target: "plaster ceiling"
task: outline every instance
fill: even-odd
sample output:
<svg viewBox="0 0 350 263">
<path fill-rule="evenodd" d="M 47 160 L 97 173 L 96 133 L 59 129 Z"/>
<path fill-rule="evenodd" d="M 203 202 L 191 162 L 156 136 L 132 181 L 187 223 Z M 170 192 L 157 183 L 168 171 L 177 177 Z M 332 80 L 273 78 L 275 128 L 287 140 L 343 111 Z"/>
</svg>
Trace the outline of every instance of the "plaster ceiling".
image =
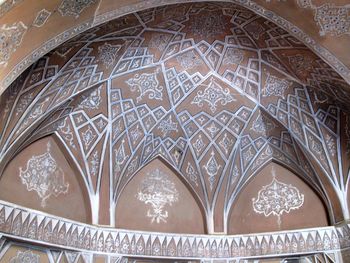
<svg viewBox="0 0 350 263">
<path fill-rule="evenodd" d="M 60 44 L 83 31 L 94 26 L 131 12 L 151 7 L 184 1 L 166 0 L 132 1 L 92 0 L 78 1 L 62 0 L 45 1 L 41 0 L 37 1 L 8 0 L 0 6 L 0 19 L 2 26 L 1 32 L 5 43 L 8 48 L 3 48 L 3 52 L 0 56 L 0 68 L 1 92 L 22 72 L 40 57 Z M 350 78 L 350 56 L 347 49 L 349 45 L 349 4 L 347 0 L 336 0 L 329 3 L 325 0 L 312 0 L 274 1 L 258 0 L 256 1 L 233 1 L 273 21 L 302 41 L 321 57 L 349 82 Z M 73 10 L 66 12 L 67 7 Z"/>
<path fill-rule="evenodd" d="M 103 192 L 107 191 L 116 203 L 122 190 L 136 172 L 155 158 L 160 157 L 179 173 L 191 188 L 202 205 L 208 218 L 215 214 L 228 216 L 231 207 L 240 192 L 257 171 L 273 160 L 287 167 L 306 181 L 321 197 L 328 207 L 332 223 L 337 222 L 348 216 L 347 193 L 349 162 L 348 116 L 343 112 L 349 99 L 346 82 L 329 66 L 302 43 L 282 28 L 244 8 L 230 3 L 208 2 L 164 6 L 134 13 L 90 29 L 44 56 L 11 85 L 1 98 L 2 109 L 0 152 L 2 169 L 16 154 L 36 140 L 49 134 L 55 134 L 83 178 L 91 200 Z M 217 199 L 225 200 L 220 211 L 214 210 Z M 92 201 L 93 223 L 98 223 L 98 216 Z M 106 190 L 101 184 L 101 178 L 108 178 L 110 183 Z M 225 219 L 217 227 L 217 232 L 223 232 Z M 107 160 L 105 169 L 100 168 L 101 160 Z M 212 223 L 209 232 L 216 232 Z"/>
</svg>

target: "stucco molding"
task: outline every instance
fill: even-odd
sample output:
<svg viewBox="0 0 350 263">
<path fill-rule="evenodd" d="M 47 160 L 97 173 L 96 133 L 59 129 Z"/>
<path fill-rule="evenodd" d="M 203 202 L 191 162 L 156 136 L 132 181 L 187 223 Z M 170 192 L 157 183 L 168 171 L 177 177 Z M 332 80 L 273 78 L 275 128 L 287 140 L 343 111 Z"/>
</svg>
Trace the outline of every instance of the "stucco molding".
<svg viewBox="0 0 350 263">
<path fill-rule="evenodd" d="M 0 201 L 0 235 L 24 242 L 83 252 L 91 252 L 101 254 L 109 254 L 125 256 L 136 256 L 150 258 L 154 257 L 161 258 L 188 259 L 220 259 L 262 257 L 308 254 L 323 252 L 333 252 L 350 247 L 349 232 L 349 225 L 345 224 L 339 227 L 334 226 L 306 229 L 244 235 L 197 235 L 149 232 L 114 229 L 89 225 L 65 219 L 15 205 L 4 201 Z"/>
</svg>

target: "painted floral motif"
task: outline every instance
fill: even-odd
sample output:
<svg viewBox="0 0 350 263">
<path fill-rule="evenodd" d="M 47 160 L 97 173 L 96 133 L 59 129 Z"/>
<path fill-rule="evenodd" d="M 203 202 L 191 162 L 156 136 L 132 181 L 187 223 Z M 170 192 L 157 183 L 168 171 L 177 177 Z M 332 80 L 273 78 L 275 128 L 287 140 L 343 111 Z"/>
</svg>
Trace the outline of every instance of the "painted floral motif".
<svg viewBox="0 0 350 263">
<path fill-rule="evenodd" d="M 337 149 L 336 142 L 334 138 L 328 134 L 326 134 L 325 139 L 327 147 L 332 157 L 334 157 L 337 151 Z"/>
<path fill-rule="evenodd" d="M 188 70 L 195 67 L 202 65 L 203 63 L 202 59 L 192 50 L 182 54 L 177 57 L 176 58 L 178 62 L 182 67 L 183 69 Z"/>
<path fill-rule="evenodd" d="M 197 177 L 198 177 L 197 173 L 194 168 L 191 164 L 191 163 L 188 162 L 186 170 L 186 173 L 190 180 L 191 181 L 197 186 L 198 186 Z"/>
<path fill-rule="evenodd" d="M 138 168 L 137 164 L 138 166 L 138 156 L 134 159 L 128 164 L 127 173 L 126 175 L 127 177 L 134 173 L 137 169 Z"/>
<path fill-rule="evenodd" d="M 232 175 L 231 184 L 232 185 L 239 176 L 240 174 L 239 170 L 237 166 L 238 165 L 235 165 L 232 171 Z"/>
<path fill-rule="evenodd" d="M 294 71 L 297 73 L 295 74 L 306 74 L 304 73 L 312 69 L 313 65 L 313 61 L 311 58 L 307 57 L 304 56 L 300 54 L 297 54 L 293 56 L 288 56 L 288 59 L 289 63 Z"/>
<path fill-rule="evenodd" d="M 83 132 L 82 131 L 82 136 L 85 148 L 89 148 L 90 144 L 95 140 L 96 136 L 95 132 L 93 132 L 93 131 L 90 126 L 89 126 L 87 130 Z"/>
<path fill-rule="evenodd" d="M 267 78 L 265 82 L 265 85 L 262 91 L 262 96 L 266 97 L 267 96 L 275 96 L 282 97 L 284 100 L 285 96 L 285 91 L 291 86 L 291 82 L 285 79 L 281 79 L 268 73 L 267 76 Z"/>
<path fill-rule="evenodd" d="M 60 124 L 58 125 L 57 129 L 60 133 L 60 135 L 64 138 L 66 142 L 68 142 L 70 146 L 74 149 L 76 149 L 76 146 L 74 142 L 74 136 L 70 126 L 67 121 L 67 119 L 63 119 L 65 120 Z"/>
<path fill-rule="evenodd" d="M 91 165 L 90 174 L 95 177 L 98 175 L 99 171 L 100 159 L 97 151 L 95 151 L 92 156 L 92 158 L 90 162 Z"/>
<path fill-rule="evenodd" d="M 1 17 L 8 12 L 16 5 L 22 1 L 23 0 L 8 0 L 6 1 L 1 1 L 0 8 L 0 17 Z"/>
<path fill-rule="evenodd" d="M 161 130 L 163 137 L 166 137 L 169 132 L 176 131 L 176 132 L 178 131 L 177 127 L 177 123 L 172 121 L 172 116 L 170 115 L 168 119 L 164 119 L 160 122 L 159 127 L 160 131 Z"/>
<path fill-rule="evenodd" d="M 302 8 L 308 8 L 314 10 L 314 19 L 320 28 L 319 34 L 322 36 L 329 34 L 332 36 L 339 36 L 345 34 L 350 34 L 350 6 L 348 5 L 341 6 L 337 6 L 333 3 L 326 3 L 320 6 L 317 6 L 312 3 L 312 0 L 296 0 L 297 4 Z"/>
<path fill-rule="evenodd" d="M 28 161 L 26 169 L 22 171 L 22 167 L 19 168 L 20 176 L 22 183 L 26 185 L 28 191 L 36 191 L 41 199 L 41 206 L 44 207 L 46 206 L 46 200 L 52 195 L 57 197 L 60 193 L 65 194 L 68 192 L 69 184 L 65 182 L 63 170 L 58 166 L 56 160 L 52 156 L 50 152 L 50 141 L 47 144 L 47 150 L 44 154 L 31 157 Z"/>
<path fill-rule="evenodd" d="M 134 129 L 130 131 L 130 136 L 133 142 L 136 142 L 140 137 L 143 133 L 142 132 L 140 129 L 139 125 L 137 125 Z"/>
<path fill-rule="evenodd" d="M 206 130 L 210 133 L 211 138 L 215 138 L 214 137 L 219 131 L 220 130 L 215 123 L 216 122 L 211 122 L 211 123 L 207 128 L 206 126 Z"/>
<path fill-rule="evenodd" d="M 245 166 L 250 163 L 250 162 L 253 158 L 255 155 L 254 150 L 255 149 L 251 146 L 247 148 L 242 152 L 243 162 L 244 166 Z"/>
<path fill-rule="evenodd" d="M 33 93 L 28 93 L 22 96 L 21 97 L 16 107 L 15 112 L 16 116 L 17 116 L 23 113 L 27 108 L 30 103 L 33 99 Z"/>
<path fill-rule="evenodd" d="M 203 166 L 207 172 L 207 173 L 209 177 L 210 190 L 213 190 L 213 187 L 216 180 L 216 176 L 218 172 L 221 167 L 221 164 L 220 166 L 215 158 L 215 155 L 213 151 L 212 150 L 211 155 L 206 165 Z"/>
<path fill-rule="evenodd" d="M 298 5 L 303 8 L 313 7 L 312 1 L 310 0 L 296 0 Z"/>
<path fill-rule="evenodd" d="M 308 136 L 309 145 L 310 149 L 316 154 L 318 155 L 319 160 L 324 161 L 325 159 L 324 150 L 321 142 L 315 137 L 311 135 Z"/>
<path fill-rule="evenodd" d="M 259 40 L 261 33 L 262 35 L 265 31 L 264 27 L 259 23 L 256 21 L 254 21 L 250 23 L 244 28 L 253 36 L 254 39 Z"/>
<path fill-rule="evenodd" d="M 193 144 L 193 148 L 196 150 L 197 154 L 199 154 L 205 146 L 205 143 L 204 143 L 202 138 L 200 134 L 197 139 Z"/>
<path fill-rule="evenodd" d="M 171 35 L 158 33 L 153 33 L 151 39 L 149 43 L 149 47 L 152 48 L 157 49 L 161 52 L 164 51 L 168 44 L 171 38 Z"/>
<path fill-rule="evenodd" d="M 83 99 L 79 105 L 78 108 L 82 109 L 86 109 L 91 110 L 98 109 L 100 104 L 102 100 L 101 97 L 101 90 L 102 86 L 100 86 L 88 95 L 89 96 L 83 95 L 82 97 Z"/>
<path fill-rule="evenodd" d="M 205 39 L 214 35 L 219 35 L 223 33 L 225 29 L 225 22 L 222 15 L 218 15 L 211 13 L 208 13 L 197 16 L 195 16 L 191 21 L 190 29 L 194 35 L 198 35 L 204 38 Z"/>
<path fill-rule="evenodd" d="M 272 122 L 265 116 L 259 113 L 258 117 L 254 120 L 251 128 L 250 129 L 259 134 L 267 135 L 267 133 L 274 129 L 277 126 Z"/>
<path fill-rule="evenodd" d="M 215 112 L 217 108 L 217 104 L 220 103 L 224 106 L 228 103 L 236 100 L 230 93 L 229 89 L 228 88 L 224 89 L 217 83 L 213 80 L 211 80 L 210 84 L 206 87 L 204 91 L 198 91 L 197 94 L 191 103 L 196 104 L 200 107 L 202 107 L 204 102 L 208 103 L 213 114 Z"/>
<path fill-rule="evenodd" d="M 20 22 L 16 23 L 15 23 L 11 26 L 9 26 L 5 24 L 0 28 L 0 65 L 4 64 L 5 66 L 10 57 L 22 43 L 23 37 L 27 30 L 27 28 L 24 23 Z"/>
<path fill-rule="evenodd" d="M 16 256 L 12 258 L 11 257 L 10 263 L 39 263 L 40 261 L 40 256 L 36 254 L 29 250 L 23 252 L 22 251 L 18 251 Z"/>
<path fill-rule="evenodd" d="M 124 147 L 125 142 L 123 139 L 122 142 L 120 146 L 116 151 L 115 149 L 115 171 L 117 172 L 121 172 L 122 167 L 121 167 L 125 161 L 126 161 L 129 156 L 125 154 L 125 145 Z"/>
<path fill-rule="evenodd" d="M 21 126 L 17 131 L 18 134 L 31 120 L 35 120 L 42 115 L 44 111 L 44 107 L 45 105 L 50 99 L 48 96 L 46 99 L 41 102 L 37 104 L 35 104 L 30 113 L 30 114 L 25 120 Z"/>
<path fill-rule="evenodd" d="M 113 65 L 117 57 L 117 52 L 120 50 L 121 46 L 119 45 L 112 45 L 108 43 L 104 43 L 104 44 L 98 47 L 98 56 L 100 61 L 102 61 L 102 62 L 106 68 L 108 68 Z"/>
<path fill-rule="evenodd" d="M 223 148 L 226 154 L 228 154 L 230 149 L 230 147 L 232 147 L 234 143 L 234 140 L 228 138 L 227 133 L 225 133 L 223 138 L 219 141 L 219 145 Z"/>
<path fill-rule="evenodd" d="M 223 62 L 224 65 L 228 65 L 239 64 L 242 62 L 243 58 L 243 53 L 241 50 L 233 48 L 228 48 L 224 57 Z"/>
<path fill-rule="evenodd" d="M 42 27 L 46 22 L 50 16 L 51 14 L 52 13 L 45 9 L 41 9 L 43 10 L 39 11 L 33 23 L 34 26 L 37 27 Z"/>
<path fill-rule="evenodd" d="M 76 18 L 78 18 L 82 11 L 89 6 L 95 2 L 95 0 L 63 0 L 61 3 L 61 4 L 58 9 L 62 16 L 73 16 Z"/>
<path fill-rule="evenodd" d="M 168 175 L 158 169 L 157 169 L 152 172 L 147 174 L 145 179 L 143 180 L 136 196 L 138 200 L 146 204 L 150 204 L 152 208 L 147 211 L 147 217 L 151 218 L 151 223 L 155 222 L 158 223 L 164 222 L 165 224 L 169 215 L 168 211 L 164 209 L 166 205 L 171 205 L 179 200 L 179 195 L 174 183 L 169 179 Z"/>
<path fill-rule="evenodd" d="M 296 187 L 278 181 L 275 176 L 275 172 L 273 169 L 273 179 L 271 183 L 263 187 L 258 193 L 258 197 L 252 199 L 253 207 L 254 211 L 259 214 L 264 214 L 265 218 L 271 215 L 274 215 L 278 217 L 278 224 L 281 225 L 281 218 L 280 218 L 283 213 L 291 213 L 289 211 L 299 209 L 303 205 L 304 201 L 304 195 L 300 193 Z"/>
<path fill-rule="evenodd" d="M 140 94 L 137 98 L 137 102 L 140 102 L 145 95 L 148 94 L 148 98 L 151 99 L 159 100 L 163 100 L 163 86 L 160 86 L 157 77 L 158 72 L 159 74 L 159 70 L 158 68 L 155 72 L 151 73 L 142 73 L 141 75 L 137 74 L 133 75 L 135 76 L 125 82 L 130 86 L 131 91 L 135 91 L 138 90 Z"/>
<path fill-rule="evenodd" d="M 315 19 L 320 27 L 320 35 L 322 36 L 330 32 L 330 35 L 337 36 L 344 34 L 350 34 L 350 7 L 344 7 L 346 6 L 340 7 L 336 6 L 333 4 L 326 3 L 326 4 L 316 8 Z"/>
</svg>

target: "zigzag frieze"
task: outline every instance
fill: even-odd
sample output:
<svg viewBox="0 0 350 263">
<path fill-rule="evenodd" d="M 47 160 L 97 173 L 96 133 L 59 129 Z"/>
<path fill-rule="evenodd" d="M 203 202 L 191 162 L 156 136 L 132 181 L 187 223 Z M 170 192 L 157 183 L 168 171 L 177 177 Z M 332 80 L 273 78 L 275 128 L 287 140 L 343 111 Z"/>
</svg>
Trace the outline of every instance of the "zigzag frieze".
<svg viewBox="0 0 350 263">
<path fill-rule="evenodd" d="M 20 207 L 2 201 L 0 205 L 0 229 L 4 236 L 13 237 L 21 240 L 78 251 L 89 251 L 101 253 L 110 253 L 124 255 L 135 255 L 147 257 L 155 256 L 159 257 L 184 258 L 226 258 L 294 254 L 315 253 L 319 251 L 334 251 L 350 246 L 350 242 L 346 235 L 350 231 L 347 225 L 338 228 L 328 227 L 258 234 L 230 236 L 189 235 L 167 234 L 103 228 L 78 223 Z"/>
</svg>

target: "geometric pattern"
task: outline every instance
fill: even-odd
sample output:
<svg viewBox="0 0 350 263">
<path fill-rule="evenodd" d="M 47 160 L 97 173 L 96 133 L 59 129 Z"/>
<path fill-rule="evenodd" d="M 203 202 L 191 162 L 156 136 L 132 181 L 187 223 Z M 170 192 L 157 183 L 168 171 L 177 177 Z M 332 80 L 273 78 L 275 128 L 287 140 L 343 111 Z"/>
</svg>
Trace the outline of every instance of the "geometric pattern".
<svg viewBox="0 0 350 263">
<path fill-rule="evenodd" d="M 122 190 L 139 168 L 160 157 L 171 165 L 189 185 L 197 196 L 208 218 L 213 213 L 215 201 L 221 194 L 225 202 L 222 212 L 227 215 L 237 196 L 255 172 L 273 160 L 277 160 L 305 179 L 319 193 L 326 203 L 332 205 L 334 200 L 329 200 L 323 182 L 328 182 L 336 193 L 344 213 L 348 211 L 345 197 L 348 181 L 346 176 L 349 166 L 342 159 L 340 142 L 343 123 L 340 117 L 341 106 L 348 103 L 350 95 L 342 91 L 348 86 L 337 73 L 300 42 L 283 29 L 248 10 L 233 3 L 192 3 L 141 11 L 96 27 L 78 36 L 40 59 L 14 82 L 4 95 L 8 99 L 0 111 L 0 116 L 5 124 L 0 127 L 0 167 L 4 167 L 18 149 L 36 139 L 52 133 L 59 138 L 77 167 L 91 196 L 100 194 L 102 178 L 108 177 L 110 183 L 111 206 L 118 202 Z M 92 207 L 94 223 L 98 222 L 98 207 Z M 110 159 L 108 170 L 102 169 L 101 160 Z M 201 26 L 209 24 L 216 30 L 210 32 Z M 264 132 L 256 132 L 257 125 L 265 128 Z M 229 182 L 228 187 L 221 185 L 225 178 Z M 88 6 L 93 1 L 85 1 Z M 338 168 L 344 163 L 343 169 Z"/>
<path fill-rule="evenodd" d="M 345 225 L 337 227 L 332 226 L 320 228 L 257 234 L 229 236 L 225 235 L 207 236 L 196 236 L 184 234 L 150 233 L 128 230 L 117 230 L 109 228 L 90 226 L 59 218 L 52 217 L 12 207 L 7 204 L 0 204 L 0 229 L 6 237 L 11 234 L 17 235 L 20 239 L 29 237 L 49 246 L 58 245 L 75 253 L 105 253 L 116 256 L 120 255 L 129 256 L 136 255 L 144 257 L 171 258 L 175 259 L 202 258 L 214 259 L 247 258 L 257 256 L 272 256 L 287 254 L 296 255 L 317 253 L 321 251 L 326 253 L 349 247 L 350 245 L 347 234 L 350 230 L 350 225 Z"/>
</svg>

